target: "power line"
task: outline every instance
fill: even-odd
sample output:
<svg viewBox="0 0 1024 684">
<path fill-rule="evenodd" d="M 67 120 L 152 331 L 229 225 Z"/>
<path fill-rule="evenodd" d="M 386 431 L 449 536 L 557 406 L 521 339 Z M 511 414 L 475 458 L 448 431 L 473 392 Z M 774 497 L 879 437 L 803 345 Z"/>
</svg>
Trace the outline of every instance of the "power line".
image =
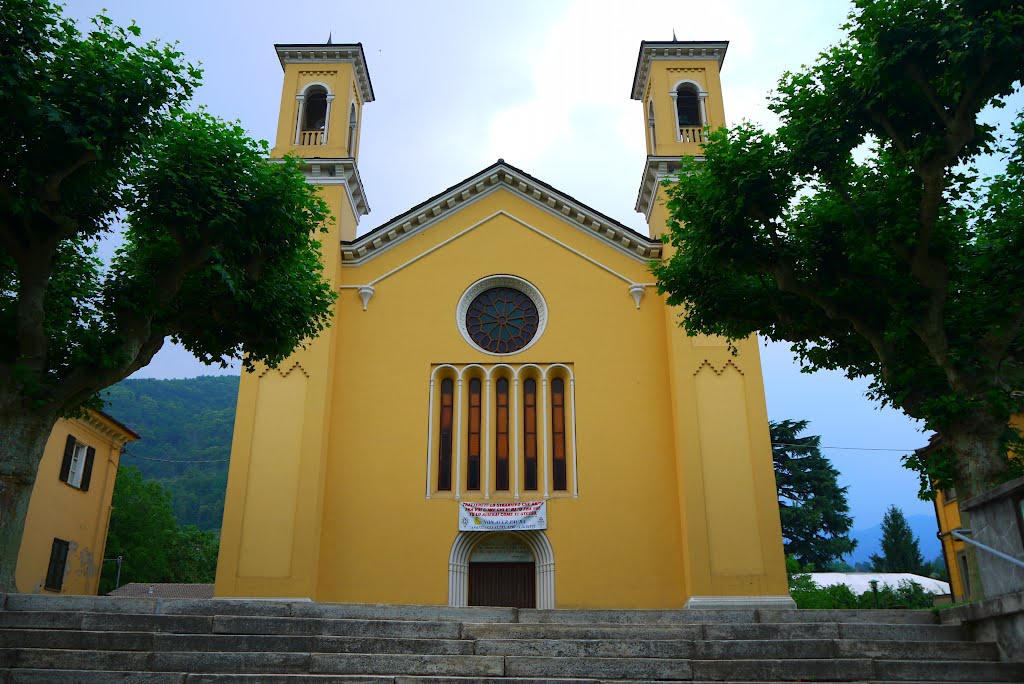
<svg viewBox="0 0 1024 684">
<path fill-rule="evenodd" d="M 187 460 L 167 459 L 163 459 L 141 456 L 126 452 L 125 455 L 134 458 L 158 462 L 170 463 L 189 464 L 221 463 L 225 463 L 229 462 L 229 459 L 208 460 Z"/>
<path fill-rule="evenodd" d="M 903 449 L 881 448 L 848 447 L 828 446 L 818 445 L 817 448 L 822 449 L 844 450 L 867 451 L 879 451 L 904 453 L 916 451 L 918 449 Z M 813 448 L 809 445 L 805 444 L 777 443 L 773 442 L 771 446 L 783 446 L 805 448 Z"/>
</svg>

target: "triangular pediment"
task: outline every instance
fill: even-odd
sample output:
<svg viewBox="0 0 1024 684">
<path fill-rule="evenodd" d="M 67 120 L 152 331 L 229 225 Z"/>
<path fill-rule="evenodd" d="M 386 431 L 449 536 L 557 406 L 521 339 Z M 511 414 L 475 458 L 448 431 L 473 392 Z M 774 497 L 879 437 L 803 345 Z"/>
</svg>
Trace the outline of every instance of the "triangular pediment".
<svg viewBox="0 0 1024 684">
<path fill-rule="evenodd" d="M 355 265 L 366 261 L 459 211 L 463 207 L 499 190 L 506 190 L 541 208 L 581 231 L 631 257 L 643 262 L 660 259 L 663 243 L 640 234 L 500 159 L 498 162 L 392 219 L 375 229 L 351 242 L 343 241 L 341 247 L 343 264 Z"/>
</svg>

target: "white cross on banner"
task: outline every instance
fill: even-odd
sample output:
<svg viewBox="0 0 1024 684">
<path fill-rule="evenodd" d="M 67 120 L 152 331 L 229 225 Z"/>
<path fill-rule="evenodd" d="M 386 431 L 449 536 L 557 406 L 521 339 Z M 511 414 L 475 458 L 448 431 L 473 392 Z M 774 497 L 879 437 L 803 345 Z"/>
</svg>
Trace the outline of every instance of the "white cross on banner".
<svg viewBox="0 0 1024 684">
<path fill-rule="evenodd" d="M 473 502 L 461 502 L 459 512 L 459 531 L 537 530 L 542 530 L 547 528 L 546 509 L 546 501 L 524 501 L 522 502 Z"/>
</svg>

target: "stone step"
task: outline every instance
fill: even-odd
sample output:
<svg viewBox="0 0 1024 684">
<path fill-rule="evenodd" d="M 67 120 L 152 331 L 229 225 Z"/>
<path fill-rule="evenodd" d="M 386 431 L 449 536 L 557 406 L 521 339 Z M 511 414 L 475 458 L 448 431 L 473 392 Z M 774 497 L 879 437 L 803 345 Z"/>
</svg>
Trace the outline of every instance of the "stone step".
<svg viewBox="0 0 1024 684">
<path fill-rule="evenodd" d="M 52 629 L 102 631 L 137 631 L 183 633 L 211 633 L 213 625 L 213 616 L 167 615 L 146 615 L 118 613 L 57 612 L 43 611 L 0 611 L 0 629 Z"/>
<path fill-rule="evenodd" d="M 666 684 L 712 684 L 711 681 L 681 680 L 660 680 L 656 681 L 549 678 L 486 678 L 410 676 L 356 676 L 336 675 L 280 674 L 156 673 L 112 671 L 18 669 L 0 672 L 0 684 L 53 684 L 58 681 L 64 684 L 326 684 L 333 681 L 348 684 L 626 684 Z M 788 684 L 782 680 L 756 680 L 744 684 Z M 899 684 L 935 684 L 931 681 L 908 681 Z M 997 684 L 980 680 L 968 680 L 974 684 Z M 828 680 L 816 684 L 843 684 L 839 681 Z"/>
<path fill-rule="evenodd" d="M 965 638 L 959 626 L 951 625 L 918 624 L 902 625 L 862 623 L 841 624 L 818 622 L 805 623 L 786 623 L 662 624 L 570 624 L 532 623 L 464 624 L 462 630 L 463 637 L 478 639 L 588 639 L 655 640 L 678 639 L 684 640 L 717 639 L 798 639 L 802 638 L 825 639 L 894 639 L 910 641 L 959 641 Z"/>
<path fill-rule="evenodd" d="M 716 610 L 706 609 L 644 610 L 548 610 L 480 607 L 458 608 L 436 606 L 323 603 L 296 600 L 131 598 L 98 596 L 52 596 L 40 594 L 0 594 L 0 610 L 17 611 L 119 613 L 142 615 L 230 615 L 375 620 L 413 620 L 465 622 L 581 623 L 671 624 L 809 622 L 900 624 L 936 624 L 938 619 L 930 610 L 821 610 L 765 609 Z"/>
<path fill-rule="evenodd" d="M 30 611 L 0 611 L 0 629 L 52 629 L 97 631 L 162 632 L 184 634 L 268 634 L 289 635 L 459 639 L 461 635 L 461 624 L 449 621 L 430 622 L 421 620 L 353 620 L 232 615 L 216 615 L 206 616 L 184 615 Z"/>
<path fill-rule="evenodd" d="M 0 631 L 0 647 L 136 651 L 233 651 L 254 652 L 258 651 L 352 653 L 395 653 L 453 655 L 473 655 L 475 642 L 464 639 L 426 639 L 314 636 L 250 635 L 204 635 L 106 631 L 8 629 Z"/>
<path fill-rule="evenodd" d="M 601 623 L 654 624 L 755 623 L 823 622 L 891 624 L 938 624 L 938 617 L 928 610 L 877 610 L 749 609 L 721 610 L 699 609 L 656 610 L 553 610 L 519 609 L 517 620 L 521 623 L 576 623 L 580 624 Z"/>
<path fill-rule="evenodd" d="M 628 640 L 500 640 L 483 639 L 476 641 L 475 653 L 479 655 L 496 655 L 573 658 L 595 657 L 606 658 L 659 658 L 704 660 L 717 659 L 803 659 L 854 658 L 923 660 L 955 659 L 973 661 L 998 661 L 998 651 L 994 643 L 934 642 L 854 641 L 813 639 L 775 640 L 723 640 L 719 641 L 653 640 L 634 641 Z"/>
<path fill-rule="evenodd" d="M 54 596 L 38 594 L 0 594 L 0 610 L 15 611 L 118 613 L 142 615 L 195 615 L 199 616 L 228 615 L 374 620 L 415 620 L 461 622 L 516 622 L 518 612 L 517 608 L 464 607 L 333 603 L 317 603 L 308 601 L 241 599 L 191 599 L 133 598 L 98 596 Z"/>
<path fill-rule="evenodd" d="M 759 681 L 825 681 L 837 678 L 868 681 L 1019 682 L 1024 678 L 1024 663 L 876 660 L 864 658 L 702 660 L 704 659 L 489 656 L 288 653 L 274 652 L 238 653 L 234 652 L 160 653 L 47 649 L 1 649 L 0 664 L 10 669 L 60 671 L 72 663 L 80 670 L 150 673 L 212 673 L 268 675 L 293 674 L 347 675 L 397 677 L 402 675 L 486 678 L 506 677 L 539 679 L 656 680 Z"/>
<path fill-rule="evenodd" d="M 504 674 L 504 658 L 496 656 L 455 655 L 291 653 L 285 652 L 150 652 L 19 648 L 15 649 L 0 649 L 0 666 L 9 668 L 62 669 L 72 662 L 77 669 L 90 670 L 153 672 L 182 672 L 276 674 L 405 675 L 500 676 Z"/>
</svg>

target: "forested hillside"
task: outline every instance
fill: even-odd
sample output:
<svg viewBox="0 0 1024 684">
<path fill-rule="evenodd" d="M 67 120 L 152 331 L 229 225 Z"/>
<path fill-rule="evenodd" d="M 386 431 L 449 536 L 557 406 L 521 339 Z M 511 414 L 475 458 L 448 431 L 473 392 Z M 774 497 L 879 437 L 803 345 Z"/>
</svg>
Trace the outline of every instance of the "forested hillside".
<svg viewBox="0 0 1024 684">
<path fill-rule="evenodd" d="M 123 465 L 137 467 L 145 478 L 159 481 L 170 493 L 175 516 L 181 526 L 191 524 L 205 530 L 219 531 L 221 525 L 239 376 L 204 376 L 190 379 L 159 380 L 153 379 L 125 380 L 113 386 L 104 394 L 106 405 L 104 410 L 139 433 L 143 439 L 129 444 L 121 461 Z"/>
</svg>

